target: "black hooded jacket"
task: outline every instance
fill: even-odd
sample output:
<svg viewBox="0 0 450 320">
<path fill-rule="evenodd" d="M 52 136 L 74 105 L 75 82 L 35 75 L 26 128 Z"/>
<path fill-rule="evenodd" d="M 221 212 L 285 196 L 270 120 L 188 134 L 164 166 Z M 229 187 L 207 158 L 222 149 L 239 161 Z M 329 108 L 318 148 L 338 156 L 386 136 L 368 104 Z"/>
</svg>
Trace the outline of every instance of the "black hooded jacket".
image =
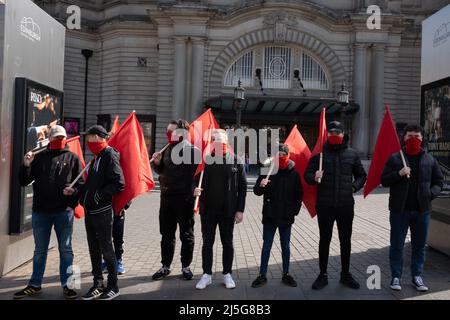
<svg viewBox="0 0 450 320">
<path fill-rule="evenodd" d="M 295 217 L 300 212 L 303 195 L 303 191 L 300 178 L 295 169 L 295 163 L 290 159 L 287 169 L 280 170 L 274 175 L 269 176 L 270 181 L 265 187 L 261 187 L 260 183 L 267 175 L 261 175 L 259 176 L 253 189 L 254 193 L 259 196 L 264 195 L 263 200 L 262 223 L 264 224 L 268 223 L 280 226 L 290 225 L 294 223 Z"/>
<path fill-rule="evenodd" d="M 323 178 L 319 185 L 315 180 L 315 173 L 319 168 L 319 164 L 320 154 L 316 155 L 310 159 L 304 175 L 305 181 L 311 185 L 318 185 L 317 206 L 328 206 L 337 207 L 350 205 L 354 204 L 353 193 L 358 191 L 364 186 L 367 176 L 357 151 L 348 146 L 348 135 L 344 135 L 344 139 L 342 145 L 335 145 L 325 144 L 323 152 Z"/>
<path fill-rule="evenodd" d="M 63 195 L 64 188 L 69 185 L 77 176 L 81 170 L 81 164 L 78 156 L 69 151 L 68 145 L 63 150 L 52 150 L 48 149 L 36 155 L 29 168 L 22 165 L 19 172 L 19 181 L 22 186 L 26 186 L 33 182 L 33 210 L 42 213 L 56 213 L 64 211 L 68 207 L 75 208 L 78 202 L 78 198 L 76 195 L 70 196 Z M 75 187 L 78 187 L 83 183 L 81 178 Z"/>
</svg>

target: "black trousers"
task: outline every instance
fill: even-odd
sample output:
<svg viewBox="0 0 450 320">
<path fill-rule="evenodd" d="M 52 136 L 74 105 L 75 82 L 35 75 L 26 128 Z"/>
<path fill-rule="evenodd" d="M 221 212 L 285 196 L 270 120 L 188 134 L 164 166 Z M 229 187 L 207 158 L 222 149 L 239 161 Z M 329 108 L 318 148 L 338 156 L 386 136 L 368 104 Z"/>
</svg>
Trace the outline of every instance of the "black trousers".
<svg viewBox="0 0 450 320">
<path fill-rule="evenodd" d="M 235 222 L 234 216 L 226 217 L 223 212 L 217 212 L 211 211 L 206 214 L 201 215 L 203 245 L 202 250 L 202 264 L 203 272 L 210 275 L 212 274 L 213 254 L 213 248 L 215 240 L 216 230 L 217 226 L 219 226 L 220 237 L 223 249 L 222 256 L 223 270 L 223 274 L 232 273 L 232 267 L 234 255 L 233 238 L 233 234 Z"/>
<path fill-rule="evenodd" d="M 112 238 L 113 211 L 112 210 L 108 212 L 97 214 L 91 214 L 87 213 L 85 217 L 85 224 L 90 255 L 92 267 L 92 273 L 94 277 L 94 284 L 99 284 L 103 282 L 102 265 L 102 255 L 107 266 L 108 274 L 108 287 L 116 289 L 118 288 L 117 283 L 117 261 L 113 247 Z"/>
<path fill-rule="evenodd" d="M 189 266 L 192 262 L 194 246 L 194 214 L 193 209 L 194 201 L 192 195 L 177 195 L 172 196 L 162 195 L 159 218 L 160 226 L 160 232 L 162 237 L 161 244 L 161 254 L 162 258 L 161 262 L 163 266 L 170 267 L 173 259 L 175 248 L 175 235 L 178 224 L 179 227 L 179 235 L 182 243 L 181 250 L 181 263 L 183 268 Z"/>
<path fill-rule="evenodd" d="M 112 232 L 113 242 L 115 254 L 117 260 L 121 260 L 124 252 L 123 246 L 124 242 L 124 229 L 125 217 L 125 213 L 120 214 L 122 215 L 114 215 L 113 222 L 113 228 Z"/>
<path fill-rule="evenodd" d="M 354 215 L 354 205 L 337 207 L 325 206 L 317 206 L 317 214 L 320 233 L 319 250 L 319 259 L 320 271 L 322 274 L 327 273 L 327 269 L 330 243 L 331 242 L 334 223 L 336 220 L 340 243 L 341 263 L 342 273 L 346 273 L 349 272 L 350 262 L 352 226 Z"/>
</svg>

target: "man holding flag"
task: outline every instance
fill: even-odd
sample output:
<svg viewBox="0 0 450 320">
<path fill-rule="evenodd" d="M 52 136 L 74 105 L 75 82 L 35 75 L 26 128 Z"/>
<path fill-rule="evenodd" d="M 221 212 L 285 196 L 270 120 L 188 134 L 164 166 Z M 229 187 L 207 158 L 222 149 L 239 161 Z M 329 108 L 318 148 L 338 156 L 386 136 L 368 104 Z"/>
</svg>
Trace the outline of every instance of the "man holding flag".
<svg viewBox="0 0 450 320">
<path fill-rule="evenodd" d="M 425 259 L 425 247 L 430 219 L 431 201 L 438 196 L 443 185 L 443 175 L 436 159 L 431 155 L 421 148 L 423 138 L 421 126 L 416 125 L 408 125 L 405 129 L 404 141 L 406 145 L 404 149 L 390 157 L 385 166 L 381 178 L 382 185 L 390 188 L 389 206 L 391 231 L 390 236 L 390 262 L 392 278 L 390 286 L 392 290 L 401 290 L 401 280 L 403 265 L 403 248 L 409 227 L 411 231 L 411 242 L 412 246 L 411 267 L 412 284 L 420 292 L 428 291 L 428 287 L 424 283 L 421 276 Z M 406 157 L 401 153 L 405 153 Z"/>
<path fill-rule="evenodd" d="M 194 176 L 197 166 L 195 163 L 197 149 L 186 139 L 188 134 L 189 124 L 186 120 L 181 119 L 170 122 L 166 132 L 169 146 L 162 152 L 156 152 L 152 158 L 154 171 L 159 174 L 159 178 L 161 193 L 160 211 L 159 216 L 161 239 L 161 259 L 162 266 L 152 277 L 153 281 L 162 279 L 170 274 L 170 266 L 173 259 L 175 247 L 175 235 L 178 224 L 179 227 L 180 239 L 182 243 L 181 252 L 182 275 L 184 280 L 191 280 L 193 276 L 190 266 L 193 257 L 194 243 L 194 211 L 193 213 L 194 199 L 192 193 L 194 186 Z"/>
<path fill-rule="evenodd" d="M 327 269 L 330 245 L 334 223 L 336 220 L 339 234 L 341 254 L 341 272 L 340 283 L 354 289 L 359 289 L 360 285 L 353 277 L 349 271 L 350 266 L 351 244 L 352 225 L 354 214 L 354 201 L 353 194 L 363 187 L 366 180 L 366 174 L 357 151 L 348 146 L 348 135 L 344 133 L 344 126 L 339 121 L 332 121 L 327 128 L 327 140 L 320 153 L 311 158 L 304 175 L 305 181 L 311 185 L 317 185 L 317 199 L 316 208 L 320 233 L 319 256 L 320 274 L 311 287 L 316 290 L 321 289 L 328 284 Z M 320 162 L 324 163 L 320 169 Z"/>
<path fill-rule="evenodd" d="M 107 140 L 109 136 L 107 131 L 100 125 L 94 125 L 87 130 L 86 134 L 87 147 L 94 155 L 94 160 L 89 169 L 87 180 L 83 187 L 73 188 L 65 188 L 64 193 L 68 195 L 75 194 L 80 194 L 80 202 L 86 210 L 85 220 L 85 224 L 94 280 L 93 286 L 89 290 L 82 298 L 86 300 L 98 299 L 103 300 L 110 300 L 119 296 L 119 291 L 117 277 L 117 262 L 112 242 L 113 204 L 113 196 L 117 195 L 124 190 L 125 184 L 123 173 L 120 163 L 120 153 L 108 145 Z M 102 255 L 107 265 L 108 273 L 108 281 L 106 289 L 103 284 L 102 265 Z"/>
<path fill-rule="evenodd" d="M 33 182 L 33 190 L 32 225 L 35 244 L 35 249 L 33 257 L 33 273 L 27 287 L 14 294 L 14 299 L 19 299 L 42 292 L 41 285 L 45 269 L 52 227 L 54 227 L 58 240 L 58 247 L 60 255 L 60 278 L 64 296 L 69 299 L 77 298 L 77 294 L 67 282 L 71 274 L 69 270 L 73 263 L 73 254 L 71 242 L 73 229 L 74 211 L 79 199 L 75 196 L 67 196 L 63 194 L 63 189 L 72 182 L 81 170 L 81 164 L 79 158 L 71 152 L 66 144 L 66 130 L 61 126 L 57 125 L 51 128 L 49 136 L 50 142 L 46 150 L 36 155 L 30 151 L 25 155 L 23 165 L 20 169 L 19 180 L 23 187 Z"/>
<path fill-rule="evenodd" d="M 215 129 L 211 134 L 212 146 L 211 154 L 206 155 L 205 164 L 203 174 L 203 182 L 202 187 L 195 188 L 194 197 L 200 197 L 200 213 L 202 228 L 203 245 L 202 250 L 202 267 L 204 273 L 195 287 L 200 290 L 204 289 L 212 283 L 213 248 L 217 226 L 219 226 L 220 236 L 222 244 L 223 250 L 222 262 L 223 266 L 223 282 L 227 289 L 231 289 L 235 288 L 235 283 L 231 275 L 234 253 L 233 240 L 234 224 L 242 222 L 247 189 L 247 182 L 243 162 L 243 160 L 239 158 L 229 149 L 227 133 L 222 129 Z"/>
</svg>

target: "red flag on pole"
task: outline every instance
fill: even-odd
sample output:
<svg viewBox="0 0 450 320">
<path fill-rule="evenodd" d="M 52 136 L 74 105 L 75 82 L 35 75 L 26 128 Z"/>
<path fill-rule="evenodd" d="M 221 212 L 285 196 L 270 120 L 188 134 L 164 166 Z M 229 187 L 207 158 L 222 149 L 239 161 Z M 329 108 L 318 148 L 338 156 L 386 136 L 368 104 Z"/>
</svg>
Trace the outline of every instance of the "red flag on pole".
<svg viewBox="0 0 450 320">
<path fill-rule="evenodd" d="M 295 162 L 295 169 L 299 175 L 301 180 L 303 191 L 303 202 L 309 213 L 312 218 L 316 215 L 317 187 L 318 186 L 312 186 L 306 183 L 304 179 L 304 173 L 308 164 L 309 160 L 311 156 L 311 152 L 296 125 L 295 125 L 284 143 L 289 146 L 290 159 Z"/>
<path fill-rule="evenodd" d="M 312 152 L 311 151 L 311 156 L 314 156 L 318 154 L 323 152 L 323 147 L 325 144 L 327 140 L 327 130 L 325 114 L 326 110 L 325 106 L 322 110 L 320 115 L 319 132 L 316 144 Z"/>
<path fill-rule="evenodd" d="M 111 129 L 110 132 L 113 135 L 117 132 L 120 127 L 119 122 L 119 117 L 117 114 L 116 116 Z"/>
<path fill-rule="evenodd" d="M 125 180 L 125 190 L 119 194 L 113 197 L 113 205 L 114 211 L 117 215 L 127 203 L 140 194 L 147 192 L 153 189 L 155 185 L 152 175 L 148 154 L 142 130 L 138 120 L 134 112 L 132 112 L 112 138 L 108 142 L 109 146 L 113 147 L 120 152 L 120 162 L 123 172 Z"/>
<path fill-rule="evenodd" d="M 386 112 L 380 128 L 374 150 L 373 155 L 368 174 L 367 181 L 364 188 L 364 198 L 381 183 L 381 176 L 385 165 L 390 156 L 394 153 L 401 151 L 401 145 L 389 110 L 389 106 L 386 105 Z"/>
<path fill-rule="evenodd" d="M 202 156 L 200 164 L 197 167 L 195 174 L 195 176 L 203 170 L 205 165 L 204 160 L 204 156 L 210 153 L 211 145 L 211 130 L 218 129 L 219 125 L 213 115 L 211 109 L 209 109 L 191 123 L 189 130 L 190 142 L 200 150 Z"/>
<path fill-rule="evenodd" d="M 80 160 L 83 170 L 85 167 L 85 161 L 83 155 L 82 149 L 80 143 L 80 138 L 81 137 L 77 136 L 67 140 L 66 144 L 69 148 L 70 151 L 78 156 Z M 74 210 L 74 216 L 78 219 L 79 219 L 83 218 L 85 214 L 84 209 L 81 205 L 78 205 Z M 87 176 L 85 172 L 84 177 L 85 180 Z"/>
</svg>

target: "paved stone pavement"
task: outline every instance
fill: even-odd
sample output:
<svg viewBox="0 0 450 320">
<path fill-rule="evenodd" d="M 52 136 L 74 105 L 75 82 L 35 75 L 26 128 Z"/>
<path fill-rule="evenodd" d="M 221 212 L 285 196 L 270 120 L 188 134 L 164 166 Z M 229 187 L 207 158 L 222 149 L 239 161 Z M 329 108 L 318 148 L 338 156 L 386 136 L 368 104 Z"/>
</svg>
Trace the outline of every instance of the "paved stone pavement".
<svg viewBox="0 0 450 320">
<path fill-rule="evenodd" d="M 246 299 L 394 299 L 450 299 L 450 258 L 427 248 L 427 260 L 424 272 L 424 278 L 431 289 L 428 293 L 422 294 L 416 292 L 410 284 L 409 268 L 410 254 L 409 235 L 405 249 L 405 263 L 403 292 L 394 292 L 389 289 L 389 263 L 388 259 L 389 231 L 386 189 L 363 199 L 361 195 L 356 196 L 356 212 L 353 231 L 351 271 L 361 284 L 361 290 L 353 290 L 339 285 L 339 273 L 340 269 L 339 246 L 336 226 L 330 250 L 329 269 L 330 282 L 328 286 L 320 291 L 312 291 L 311 285 L 317 275 L 318 269 L 318 228 L 316 219 L 311 219 L 306 210 L 302 209 L 293 226 L 291 244 L 291 274 L 297 279 L 299 286 L 295 288 L 287 287 L 281 283 L 281 252 L 277 235 L 269 263 L 268 284 L 261 288 L 255 289 L 249 286 L 258 273 L 262 240 L 261 208 L 263 200 L 249 192 L 244 222 L 235 227 L 235 243 L 234 276 L 238 286 L 233 290 L 226 290 L 221 282 L 221 248 L 219 236 L 216 237 L 213 284 L 204 290 L 195 290 L 195 285 L 201 274 L 201 243 L 200 221 L 197 215 L 195 230 L 196 241 L 192 269 L 195 275 L 192 281 L 181 280 L 181 267 L 179 259 L 180 243 L 178 239 L 171 276 L 161 281 L 152 281 L 151 276 L 160 266 L 160 239 L 158 219 L 159 199 L 159 192 L 155 191 L 137 198 L 127 213 L 125 236 L 125 251 L 124 260 L 126 273 L 119 278 L 121 296 L 117 299 L 231 299 L 235 300 Z M 84 293 L 91 286 L 90 263 L 83 221 L 76 221 L 74 229 L 73 244 L 76 265 L 80 267 L 82 280 L 80 293 Z M 49 251 L 42 294 L 32 299 L 63 299 L 59 283 L 58 269 L 59 265 L 58 251 L 55 247 Z M 26 285 L 32 270 L 32 264 L 28 262 L 0 279 L 0 299 L 11 299 L 13 293 Z M 367 268 L 371 265 L 378 265 L 381 270 L 381 289 L 368 290 L 366 283 L 368 277 Z"/>
</svg>

